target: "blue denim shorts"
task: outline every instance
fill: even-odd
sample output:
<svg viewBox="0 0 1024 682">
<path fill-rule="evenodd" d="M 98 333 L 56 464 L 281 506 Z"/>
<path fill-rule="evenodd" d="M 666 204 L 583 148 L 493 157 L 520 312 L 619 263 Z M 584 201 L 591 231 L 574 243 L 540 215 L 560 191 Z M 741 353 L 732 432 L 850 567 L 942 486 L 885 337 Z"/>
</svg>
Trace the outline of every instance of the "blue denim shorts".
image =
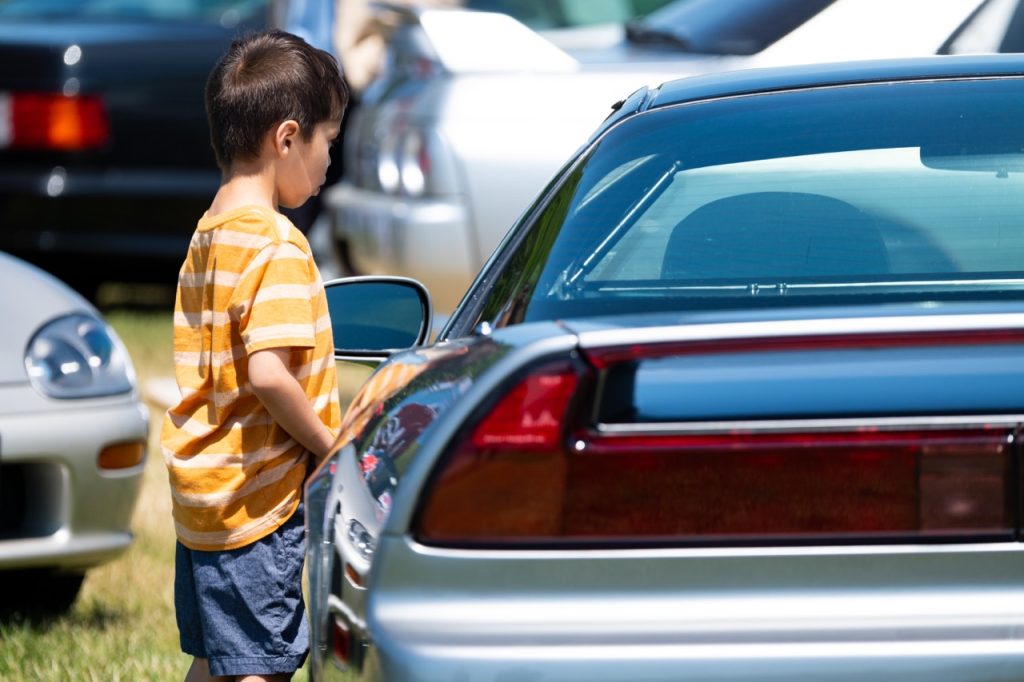
<svg viewBox="0 0 1024 682">
<path fill-rule="evenodd" d="M 210 672 L 213 676 L 259 674 L 292 673 L 302 666 L 308 653 L 309 639 L 301 588 L 301 577 L 305 551 L 304 505 L 300 504 L 293 516 L 275 532 L 251 544 L 234 550 L 212 551 L 191 550 L 177 542 L 174 594 L 181 649 L 184 653 L 208 660 Z"/>
</svg>

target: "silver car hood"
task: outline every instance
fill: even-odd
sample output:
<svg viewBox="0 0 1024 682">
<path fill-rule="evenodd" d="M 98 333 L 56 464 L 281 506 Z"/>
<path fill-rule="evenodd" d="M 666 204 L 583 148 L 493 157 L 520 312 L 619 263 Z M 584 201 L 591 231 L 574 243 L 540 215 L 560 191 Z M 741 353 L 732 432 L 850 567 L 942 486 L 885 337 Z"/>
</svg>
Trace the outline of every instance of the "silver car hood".
<svg viewBox="0 0 1024 682">
<path fill-rule="evenodd" d="M 59 316 L 73 312 L 96 314 L 93 306 L 57 278 L 21 260 L 0 251 L 0 323 L 3 327 L 3 332 L 0 336 L 0 384 L 28 382 L 23 356 L 28 343 L 41 325 Z"/>
</svg>

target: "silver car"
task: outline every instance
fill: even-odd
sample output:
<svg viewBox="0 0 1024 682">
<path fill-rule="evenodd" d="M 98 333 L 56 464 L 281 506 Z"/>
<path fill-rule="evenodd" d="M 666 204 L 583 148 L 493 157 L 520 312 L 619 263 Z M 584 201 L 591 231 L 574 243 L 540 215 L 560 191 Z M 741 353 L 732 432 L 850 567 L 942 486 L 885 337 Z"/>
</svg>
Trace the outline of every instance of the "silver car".
<svg viewBox="0 0 1024 682">
<path fill-rule="evenodd" d="M 503 23 L 482 14 L 446 11 L 423 12 L 393 41 L 394 69 L 377 83 L 346 134 L 345 177 L 324 196 L 352 274 L 397 274 L 416 278 L 428 285 L 441 323 L 451 313 L 477 271 L 518 216 L 617 101 L 641 85 L 654 85 L 670 78 L 729 69 L 819 61 L 1020 49 L 1016 0 L 680 0 L 620 29 L 618 37 L 603 48 L 555 49 L 510 20 Z"/>
<path fill-rule="evenodd" d="M 498 247 L 434 343 L 391 355 L 424 335 L 426 299 L 407 283 L 344 281 L 329 285 L 337 348 L 350 357 L 390 355 L 355 398 L 342 447 L 317 470 L 307 486 L 308 600 L 313 640 L 312 674 L 316 680 L 630 682 L 769 679 L 945 681 L 1019 680 L 1024 670 L 1024 562 L 1021 461 L 1024 406 L 1024 55 L 904 59 L 741 71 L 676 80 L 632 94 L 557 175 Z"/>
<path fill-rule="evenodd" d="M 55 613 L 67 609 L 76 598 L 86 570 L 118 556 L 133 540 L 130 523 L 141 485 L 147 445 L 148 411 L 139 398 L 132 363 L 121 341 L 92 305 L 56 278 L 16 258 L 0 252 L 0 313 L 4 330 L 0 338 L 0 612 L 16 608 Z"/>
</svg>

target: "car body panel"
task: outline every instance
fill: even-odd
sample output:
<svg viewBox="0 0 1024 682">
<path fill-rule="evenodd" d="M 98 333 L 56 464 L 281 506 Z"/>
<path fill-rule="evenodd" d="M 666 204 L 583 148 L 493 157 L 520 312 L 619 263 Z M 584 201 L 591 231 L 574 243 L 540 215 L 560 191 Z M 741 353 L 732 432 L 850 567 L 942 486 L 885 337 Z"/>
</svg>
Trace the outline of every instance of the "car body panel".
<svg viewBox="0 0 1024 682">
<path fill-rule="evenodd" d="M 810 22 L 798 28 L 752 58 L 752 67 L 808 63 L 820 60 L 823 55 L 830 62 L 885 58 L 912 57 L 938 53 L 978 7 L 979 3 L 968 0 L 943 0 L 929 3 L 925 12 L 922 5 L 910 2 L 888 2 L 884 0 L 864 0 L 856 3 L 836 3 L 827 7 Z"/>
<path fill-rule="evenodd" d="M 0 387 L 0 466 L 45 466 L 45 479 L 31 489 L 39 496 L 34 503 L 52 505 L 44 511 L 50 525 L 34 537 L 0 538 L 0 569 L 55 567 L 67 570 L 82 570 L 113 559 L 129 547 L 133 539 L 131 520 L 141 491 L 144 463 L 128 469 L 106 472 L 97 467 L 97 456 L 103 446 L 146 439 L 148 431 L 148 411 L 134 398 L 97 399 L 86 405 L 65 404 L 33 398 L 34 390 L 27 384 Z M 53 429 L 54 419 L 60 419 L 61 429 Z"/>
<path fill-rule="evenodd" d="M 1 272 L 0 287 L 7 291 L 32 290 L 32 297 L 5 294 L 5 333 L 0 343 L 0 385 L 11 383 L 28 383 L 24 360 L 24 354 L 29 338 L 39 326 L 59 315 L 82 309 L 93 310 L 92 306 L 81 297 L 75 294 L 70 295 L 65 286 L 52 277 L 32 266 L 5 253 L 0 253 Z"/>
<path fill-rule="evenodd" d="M 601 680 L 685 678 L 739 680 L 768 675 L 862 679 L 880 672 L 914 680 L 1011 679 L 1022 663 L 1022 643 L 1015 633 L 1024 608 L 1019 586 L 1022 555 L 1016 544 L 965 546 L 696 550 L 635 550 L 619 552 L 497 553 L 429 550 L 400 537 L 386 537 L 378 550 L 382 570 L 374 576 L 369 609 L 374 645 L 366 665 L 366 679 L 436 679 L 461 673 L 470 681 L 497 677 Z"/>
</svg>

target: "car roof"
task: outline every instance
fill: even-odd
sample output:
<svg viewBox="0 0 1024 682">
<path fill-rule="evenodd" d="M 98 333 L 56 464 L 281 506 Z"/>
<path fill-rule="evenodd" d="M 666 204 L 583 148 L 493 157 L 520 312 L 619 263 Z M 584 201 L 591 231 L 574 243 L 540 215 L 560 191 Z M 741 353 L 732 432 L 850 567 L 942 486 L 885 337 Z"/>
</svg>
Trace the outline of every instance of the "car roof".
<svg viewBox="0 0 1024 682">
<path fill-rule="evenodd" d="M 641 111 L 693 101 L 806 88 L 911 80 L 982 77 L 1024 76 L 1024 54 L 987 54 L 983 55 L 941 55 L 907 58 L 848 62 L 838 62 L 746 69 L 694 76 L 668 81 L 646 93 L 644 97 L 630 98 L 636 102 L 634 111 Z"/>
</svg>

